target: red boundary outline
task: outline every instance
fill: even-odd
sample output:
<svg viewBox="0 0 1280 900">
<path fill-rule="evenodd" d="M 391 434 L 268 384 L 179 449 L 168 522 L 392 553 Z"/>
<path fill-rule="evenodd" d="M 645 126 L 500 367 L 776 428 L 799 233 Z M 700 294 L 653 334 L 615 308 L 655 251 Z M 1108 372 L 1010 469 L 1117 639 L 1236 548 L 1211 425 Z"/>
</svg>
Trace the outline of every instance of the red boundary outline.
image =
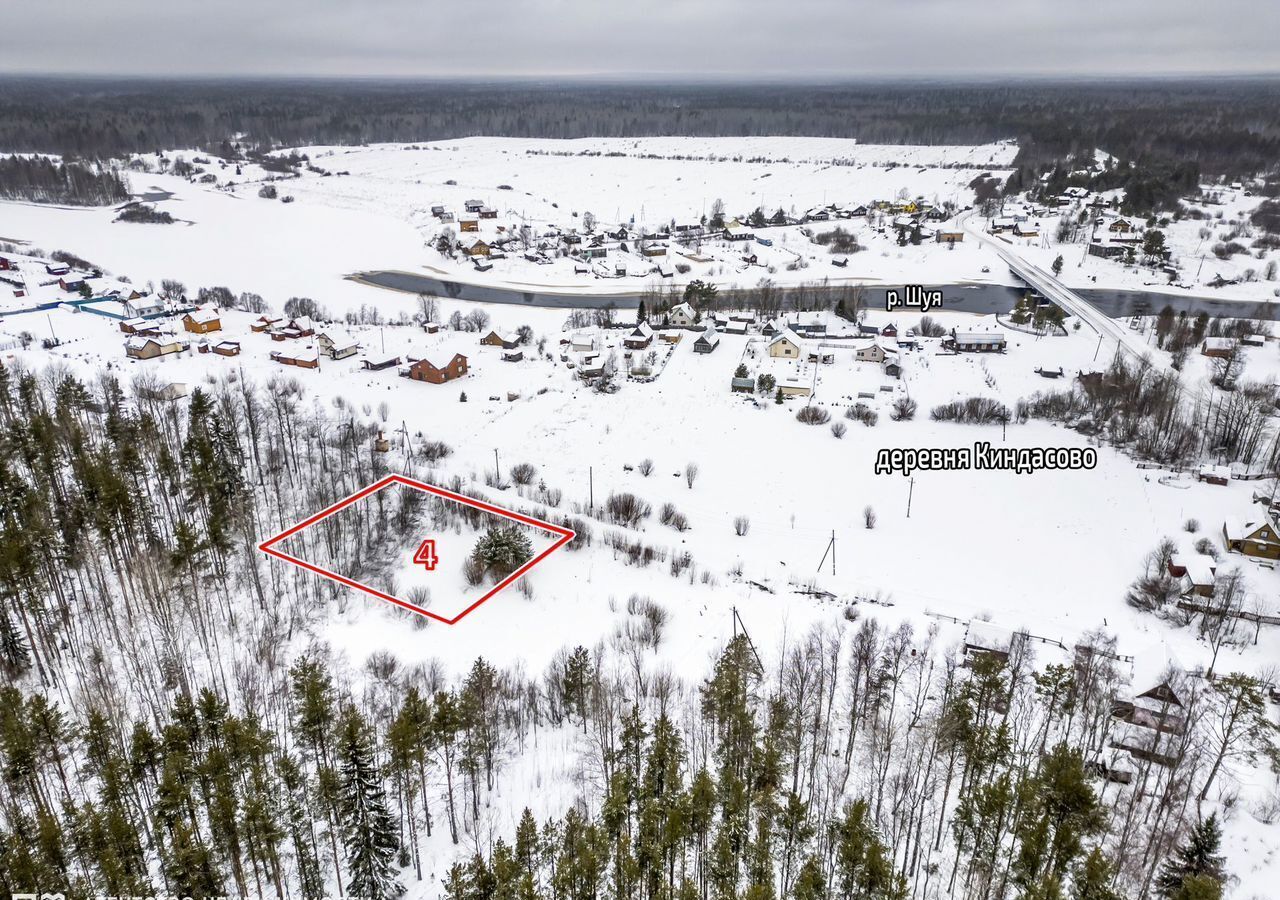
<svg viewBox="0 0 1280 900">
<path fill-rule="evenodd" d="M 259 545 L 262 552 L 352 588 L 442 623 L 453 625 L 488 600 L 513 583 L 536 565 L 577 535 L 570 529 L 512 511 L 451 491 L 397 474 L 392 474 L 296 524 Z M 278 543 L 350 505 L 393 484 L 398 484 L 544 530 L 559 536 L 554 543 L 499 582 L 490 590 L 453 618 L 447 618 L 389 594 L 286 553 L 276 548 Z"/>
</svg>

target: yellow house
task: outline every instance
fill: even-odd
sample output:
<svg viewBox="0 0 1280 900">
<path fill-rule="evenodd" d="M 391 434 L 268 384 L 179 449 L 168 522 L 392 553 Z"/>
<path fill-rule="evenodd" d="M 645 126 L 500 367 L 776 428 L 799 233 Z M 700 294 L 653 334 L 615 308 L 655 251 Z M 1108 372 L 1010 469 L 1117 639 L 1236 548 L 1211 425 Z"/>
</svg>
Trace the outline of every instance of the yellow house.
<svg viewBox="0 0 1280 900">
<path fill-rule="evenodd" d="M 801 359 L 803 351 L 802 341 L 789 328 L 784 328 L 772 338 L 767 346 L 769 356 L 773 358 Z"/>
</svg>

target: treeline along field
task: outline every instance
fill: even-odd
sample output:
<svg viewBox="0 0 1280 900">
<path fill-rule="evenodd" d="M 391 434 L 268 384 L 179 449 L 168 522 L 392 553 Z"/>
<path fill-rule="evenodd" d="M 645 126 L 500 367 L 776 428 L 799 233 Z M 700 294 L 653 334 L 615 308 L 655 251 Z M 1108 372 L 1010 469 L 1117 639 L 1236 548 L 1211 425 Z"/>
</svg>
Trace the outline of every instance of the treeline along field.
<svg viewBox="0 0 1280 900">
<path fill-rule="evenodd" d="M 1100 146 L 1125 159 L 1155 158 L 1193 163 L 1207 174 L 1246 174 L 1272 167 L 1280 153 L 1280 83 L 1273 79 L 1219 79 L 1110 82 L 797 84 L 549 84 L 477 82 L 201 81 L 87 80 L 13 78 L 0 80 L 0 150 L 104 158 L 178 147 L 199 147 L 214 153 L 236 134 L 250 147 L 433 140 L 482 135 L 540 138 L 617 137 L 664 135 L 715 136 L 790 135 L 846 137 L 874 143 L 970 144 L 1015 137 L 1023 146 L 1018 165 L 1035 166 Z"/>
</svg>

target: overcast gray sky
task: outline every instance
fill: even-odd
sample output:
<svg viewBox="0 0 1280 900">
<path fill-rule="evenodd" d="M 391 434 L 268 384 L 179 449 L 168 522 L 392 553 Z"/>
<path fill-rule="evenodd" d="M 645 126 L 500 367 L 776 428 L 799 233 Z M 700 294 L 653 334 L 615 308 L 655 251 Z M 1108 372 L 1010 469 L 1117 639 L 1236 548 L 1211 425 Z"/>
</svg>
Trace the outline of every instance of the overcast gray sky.
<svg viewBox="0 0 1280 900">
<path fill-rule="evenodd" d="M 1280 3 L 1267 0 L 879 0 L 407 0 L 0 0 L 0 72 L 173 76 L 187 75 L 432 76 L 737 76 L 821 78 L 847 76 L 972 76 L 992 74 L 1107 75 L 1280 72 Z"/>
</svg>

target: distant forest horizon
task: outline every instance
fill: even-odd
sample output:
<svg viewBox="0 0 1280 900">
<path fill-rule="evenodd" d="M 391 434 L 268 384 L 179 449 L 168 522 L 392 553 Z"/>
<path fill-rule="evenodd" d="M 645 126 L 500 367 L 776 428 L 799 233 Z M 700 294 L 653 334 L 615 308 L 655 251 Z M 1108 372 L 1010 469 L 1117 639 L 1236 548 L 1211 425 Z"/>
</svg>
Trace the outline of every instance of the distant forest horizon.
<svg viewBox="0 0 1280 900">
<path fill-rule="evenodd" d="M 523 138 L 789 136 L 837 137 L 882 144 L 973 145 L 1009 138 L 1019 142 L 1014 187 L 1054 172 L 1059 180 L 1100 147 L 1127 164 L 1126 175 L 1157 208 L 1199 179 L 1277 174 L 1280 157 L 1280 78 L 1239 76 L 1100 79 L 865 80 L 844 82 L 543 80 L 158 79 L 0 76 L 0 153 L 50 153 L 72 160 L 108 161 L 132 154 L 191 149 L 228 157 L 301 146 L 421 142 L 479 136 Z"/>
</svg>

